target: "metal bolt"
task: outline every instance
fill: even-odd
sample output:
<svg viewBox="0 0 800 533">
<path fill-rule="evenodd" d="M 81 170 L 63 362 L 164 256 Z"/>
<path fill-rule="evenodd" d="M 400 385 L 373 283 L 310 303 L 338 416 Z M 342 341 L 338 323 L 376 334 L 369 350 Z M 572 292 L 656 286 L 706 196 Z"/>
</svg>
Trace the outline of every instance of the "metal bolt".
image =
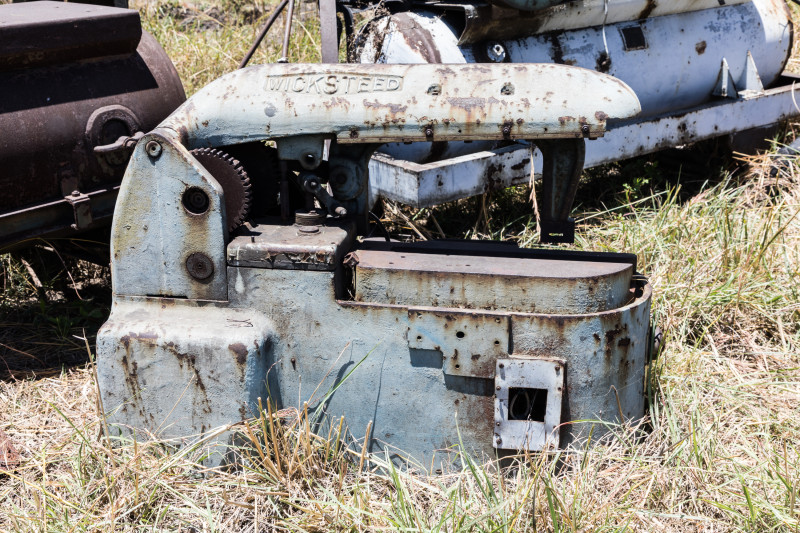
<svg viewBox="0 0 800 533">
<path fill-rule="evenodd" d="M 433 128 L 429 126 L 425 128 L 425 133 L 426 137 L 432 137 L 433 135 Z"/>
<path fill-rule="evenodd" d="M 70 194 L 74 197 L 79 197 L 81 193 L 80 192 L 79 190 L 75 190 Z"/>
<path fill-rule="evenodd" d="M 502 443 L 502 438 L 500 436 L 496 436 L 496 438 L 495 440 L 498 445 Z"/>
<path fill-rule="evenodd" d="M 501 43 L 497 41 L 488 41 L 486 45 L 486 54 L 489 61 L 497 63 L 501 63 L 505 61 L 507 56 L 507 52 L 505 46 Z"/>
<path fill-rule="evenodd" d="M 504 125 L 502 129 L 502 132 L 504 136 L 508 136 L 509 135 L 511 131 L 511 127 L 508 125 Z"/>
<path fill-rule="evenodd" d="M 499 422 L 500 421 L 496 422 L 496 426 L 498 427 L 502 424 Z"/>
<path fill-rule="evenodd" d="M 148 155 L 152 158 L 157 158 L 162 152 L 162 147 L 159 142 L 152 140 L 147 143 L 145 148 Z"/>
<path fill-rule="evenodd" d="M 584 124 L 583 126 L 582 124 L 581 130 L 584 135 L 588 135 L 590 132 L 590 127 L 588 124 Z"/>
<path fill-rule="evenodd" d="M 498 390 L 498 392 L 501 388 L 499 385 L 497 387 L 496 385 L 496 390 Z"/>
<path fill-rule="evenodd" d="M 199 252 L 194 252 L 187 259 L 185 265 L 190 275 L 195 279 L 199 281 L 205 280 L 211 277 L 214 272 L 214 266 L 212 260 L 206 255 Z"/>
<path fill-rule="evenodd" d="M 504 368 L 504 363 L 499 363 L 499 368 Z"/>
</svg>

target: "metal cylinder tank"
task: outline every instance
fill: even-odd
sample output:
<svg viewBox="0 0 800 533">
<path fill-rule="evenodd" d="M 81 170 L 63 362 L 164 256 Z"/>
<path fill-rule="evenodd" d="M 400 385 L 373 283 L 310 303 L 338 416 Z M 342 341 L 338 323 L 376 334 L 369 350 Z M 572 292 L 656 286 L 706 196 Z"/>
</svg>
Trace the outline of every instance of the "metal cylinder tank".
<svg viewBox="0 0 800 533">
<path fill-rule="evenodd" d="M 153 128 L 186 98 L 176 70 L 164 51 L 152 36 L 142 30 L 138 13 L 132 10 L 58 2 L 43 1 L 0 6 L 0 169 L 0 245 L 58 231 L 87 229 L 110 223 L 117 188 L 125 169 L 129 154 L 124 146 L 111 147 L 119 140 Z M 100 153 L 94 149 L 99 146 L 110 147 Z"/>
<path fill-rule="evenodd" d="M 768 87 L 776 81 L 786 66 L 792 47 L 792 26 L 788 9 L 783 0 L 755 0 L 736 4 L 698 10 L 696 5 L 684 7 L 684 12 L 604 24 L 581 28 L 540 32 L 532 27 L 526 37 L 505 38 L 499 29 L 484 40 L 464 42 L 467 31 L 457 16 L 428 11 L 401 13 L 377 19 L 361 37 L 359 62 L 414 63 L 425 62 L 458 63 L 504 62 L 569 64 L 608 73 L 627 83 L 636 93 L 642 105 L 641 119 L 691 108 L 712 101 L 724 59 L 729 67 L 732 79 L 737 81 L 746 77 L 749 54 L 764 86 Z M 395 157 L 422 162 L 470 153 L 478 146 L 451 144 L 447 146 L 393 146 L 390 151 Z M 558 27 L 557 13 L 541 24 L 545 27 Z M 624 15 L 618 12 L 614 17 L 625 19 Z M 595 16 L 589 23 L 598 23 Z"/>
</svg>

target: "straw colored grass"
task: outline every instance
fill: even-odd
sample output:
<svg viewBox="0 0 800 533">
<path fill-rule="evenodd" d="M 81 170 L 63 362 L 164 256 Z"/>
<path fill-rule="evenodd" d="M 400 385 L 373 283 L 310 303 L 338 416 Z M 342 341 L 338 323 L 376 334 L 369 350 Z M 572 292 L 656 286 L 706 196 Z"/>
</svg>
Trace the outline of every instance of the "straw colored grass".
<svg viewBox="0 0 800 533">
<path fill-rule="evenodd" d="M 6 374 L 0 384 L 0 429 L 8 434 L 22 459 L 21 467 L 0 476 L 0 531 L 191 531 L 195 532 L 352 531 L 800 531 L 800 315 L 800 214 L 800 170 L 795 160 L 778 160 L 774 152 L 728 169 L 689 173 L 686 167 L 670 167 L 663 158 L 588 173 L 576 208 L 579 249 L 636 252 L 640 269 L 654 285 L 654 321 L 664 329 L 664 350 L 652 365 L 651 416 L 638 427 L 616 427 L 613 438 L 587 447 L 521 457 L 515 462 L 478 464 L 464 455 L 462 471 L 438 475 L 397 471 L 384 456 L 363 454 L 364 431 L 352 435 L 334 419 L 316 436 L 307 411 L 275 411 L 266 403 L 259 417 L 228 429 L 239 433 L 240 467 L 210 472 L 202 466 L 203 448 L 152 439 L 146 442 L 110 438 L 105 433 L 91 364 L 32 375 Z M 11 256 L 0 256 L 5 299 L 0 305 L 0 344 L 40 357 L 88 351 L 99 321 L 77 311 L 58 326 L 63 304 L 76 306 L 70 283 L 60 288 L 43 279 L 46 304 L 24 265 Z M 399 233 L 512 239 L 527 247 L 537 242 L 536 225 L 524 188 L 427 210 L 411 211 L 387 204 L 386 219 Z M 190 92 L 233 67 L 250 44 L 257 22 L 202 29 L 191 17 L 162 9 L 191 8 L 176 3 L 141 5 L 145 22 L 175 59 Z M 70 266 L 77 285 L 107 275 Z M 276 42 L 266 45 L 262 59 L 276 57 Z M 79 305 L 89 310 L 105 301 L 100 292 L 97 301 Z M 293 59 L 315 60 L 308 49 Z"/>
</svg>

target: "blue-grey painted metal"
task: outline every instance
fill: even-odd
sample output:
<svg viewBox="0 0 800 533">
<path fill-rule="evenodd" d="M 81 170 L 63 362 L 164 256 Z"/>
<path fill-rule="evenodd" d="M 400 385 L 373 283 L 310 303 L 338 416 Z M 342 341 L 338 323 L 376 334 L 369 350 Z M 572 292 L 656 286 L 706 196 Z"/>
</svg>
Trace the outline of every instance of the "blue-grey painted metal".
<svg viewBox="0 0 800 533">
<path fill-rule="evenodd" d="M 215 81 L 139 142 L 123 181 L 112 230 L 112 277 L 114 296 L 111 317 L 98 334 L 98 374 L 103 401 L 113 427 L 143 435 L 229 441 L 228 427 L 252 415 L 259 397 L 281 408 L 309 404 L 334 417 L 345 415 L 351 432 L 361 435 L 371 421 L 370 450 L 389 449 L 423 464 L 448 465 L 460 434 L 468 452 L 486 457 L 510 448 L 536 450 L 567 444 L 588 434 L 592 419 L 608 424 L 638 420 L 644 413 L 643 383 L 649 326 L 650 287 L 634 273 L 634 259 L 620 254 L 593 255 L 526 251 L 489 243 L 433 243 L 422 249 L 381 241 L 357 239 L 358 218 L 365 215 L 363 202 L 344 219 L 338 213 L 293 225 L 277 220 L 250 221 L 229 236 L 225 224 L 225 189 L 187 149 L 268 138 L 278 142 L 278 152 L 307 182 L 321 179 L 324 140 L 330 140 L 331 196 L 338 202 L 360 194 L 367 178 L 364 149 L 384 139 L 420 140 L 431 136 L 483 138 L 547 138 L 551 150 L 563 141 L 578 160 L 566 162 L 580 170 L 582 150 L 576 149 L 575 136 L 602 136 L 608 116 L 630 117 L 639 107 L 627 86 L 601 74 L 567 66 L 348 66 L 272 65 L 248 69 Z M 544 381 L 536 372 L 521 371 L 505 378 L 495 370 L 507 360 L 522 369 L 559 361 L 560 375 Z M 596 100 L 553 98 L 567 78 L 595 91 Z M 308 91 L 309 83 L 334 78 L 341 83 L 329 99 Z M 396 100 L 374 100 L 379 78 L 381 88 L 392 87 Z M 562 407 L 532 408 L 542 393 Z M 468 74 L 481 83 L 467 89 L 458 80 Z M 223 448 L 207 461 L 217 465 L 225 453 Z M 344 81 L 354 77 L 352 93 Z"/>
<path fill-rule="evenodd" d="M 513 65 L 334 65 L 270 64 L 241 69 L 223 76 L 199 91 L 156 129 L 172 130 L 187 148 L 215 147 L 257 140 L 275 139 L 281 151 L 281 139 L 292 137 L 288 145 L 296 145 L 304 134 L 317 146 L 327 137 L 343 144 L 354 144 L 458 139 L 465 140 L 589 137 L 601 136 L 609 119 L 635 116 L 640 110 L 636 95 L 623 83 L 612 77 L 587 70 L 557 65 L 526 65 L 523 69 Z M 569 84 L 573 94 L 556 97 L 557 92 Z"/>
<path fill-rule="evenodd" d="M 759 92 L 739 95 L 736 99 L 727 98 L 698 106 L 677 115 L 667 114 L 646 120 L 623 121 L 611 125 L 603 138 L 587 143 L 584 168 L 589 168 L 658 151 L 667 147 L 675 147 L 728 135 L 735 139 L 738 133 L 760 128 L 770 129 L 798 116 L 796 87 L 797 76 L 788 75 L 781 79 L 779 86 Z M 483 193 L 489 190 L 530 183 L 533 169 L 536 179 L 541 178 L 542 160 L 538 150 L 531 151 L 528 146 L 518 144 L 423 163 L 395 158 L 378 151 L 370 161 L 370 192 L 374 202 L 379 197 L 385 197 L 417 208 L 428 207 Z M 431 147 L 418 143 L 403 148 L 419 147 L 417 153 L 402 153 L 411 157 L 429 158 Z M 448 142 L 448 153 L 457 153 L 472 146 Z"/>
<path fill-rule="evenodd" d="M 555 7 L 541 24 L 531 24 L 526 35 L 514 35 L 511 23 L 497 29 L 489 40 L 463 42 L 461 19 L 446 10 L 438 11 L 432 7 L 377 19 L 361 37 L 361 62 L 398 63 L 441 62 L 470 64 L 498 60 L 514 63 L 545 62 L 575 65 L 606 72 L 628 83 L 640 99 L 643 112 L 633 121 L 641 124 L 642 135 L 635 138 L 613 131 L 622 125 L 612 123 L 604 142 L 587 145 L 587 167 L 671 147 L 686 137 L 684 114 L 698 111 L 698 106 L 719 106 L 720 75 L 732 86 L 731 95 L 737 97 L 737 91 L 756 86 L 752 79 L 760 80 L 762 88 L 787 87 L 781 76 L 792 50 L 793 25 L 785 0 L 759 0 L 720 4 L 716 2 L 616 2 L 609 0 L 607 14 L 603 14 L 603 2 L 572 2 Z M 747 98 L 734 107 L 714 110 L 715 115 L 724 110 L 722 120 L 714 123 L 717 136 L 777 122 L 799 114 L 793 106 L 788 110 Z M 429 164 L 494 148 L 491 143 L 420 143 L 411 145 L 393 144 L 380 149 L 398 162 Z M 404 180 L 387 166 L 372 165 L 374 195 L 384 192 L 391 198 L 414 195 L 391 184 Z M 430 195 L 421 189 L 419 196 L 427 199 L 415 205 L 428 205 L 438 196 L 440 202 L 466 196 L 453 188 L 445 194 Z M 509 168 L 493 179 L 503 183 L 518 180 Z M 581 16 L 567 17 L 565 10 L 581 7 Z M 477 194 L 490 183 L 483 179 L 471 194 Z M 488 169 L 496 169 L 500 161 L 484 160 Z M 490 24 L 492 13 L 481 15 L 481 21 Z M 447 178 L 449 171 L 437 172 Z"/>
</svg>

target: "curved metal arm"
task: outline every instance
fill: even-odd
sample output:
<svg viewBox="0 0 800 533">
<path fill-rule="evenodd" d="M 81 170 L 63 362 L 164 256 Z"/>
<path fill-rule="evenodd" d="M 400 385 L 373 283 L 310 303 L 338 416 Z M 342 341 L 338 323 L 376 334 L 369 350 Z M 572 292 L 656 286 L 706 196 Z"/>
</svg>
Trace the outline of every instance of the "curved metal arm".
<svg viewBox="0 0 800 533">
<path fill-rule="evenodd" d="M 607 119 L 623 119 L 636 115 L 640 110 L 638 99 L 630 88 L 618 79 L 594 71 L 562 65 L 538 64 L 423 65 L 291 64 L 267 64 L 230 72 L 199 91 L 159 126 L 179 133 L 181 141 L 188 148 L 226 145 L 259 140 L 279 140 L 300 135 L 335 138 L 340 144 L 431 141 L 600 137 L 604 134 Z"/>
</svg>

